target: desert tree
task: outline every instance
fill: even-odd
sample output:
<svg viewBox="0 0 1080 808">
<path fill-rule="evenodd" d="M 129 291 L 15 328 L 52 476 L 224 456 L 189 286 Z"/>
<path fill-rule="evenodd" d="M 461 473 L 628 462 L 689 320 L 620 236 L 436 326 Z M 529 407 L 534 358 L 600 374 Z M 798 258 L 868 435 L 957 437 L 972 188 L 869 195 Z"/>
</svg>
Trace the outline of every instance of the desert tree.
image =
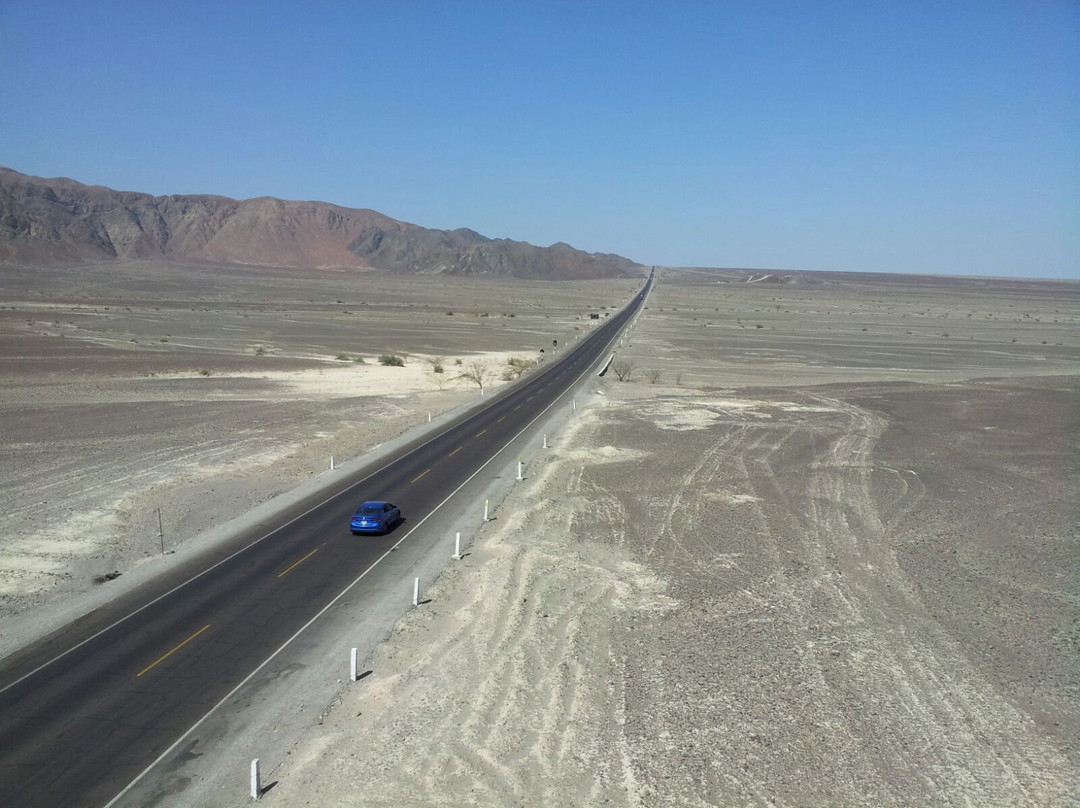
<svg viewBox="0 0 1080 808">
<path fill-rule="evenodd" d="M 426 360 L 431 369 L 431 372 L 435 374 L 440 374 L 444 373 L 444 367 L 447 361 L 445 357 L 441 356 L 431 356 Z"/>
<path fill-rule="evenodd" d="M 483 394 L 486 383 L 494 378 L 494 373 L 492 369 L 485 361 L 474 359 L 467 362 L 462 365 L 462 371 L 457 378 L 477 385 L 480 389 L 481 394 Z"/>
<path fill-rule="evenodd" d="M 612 363 L 611 369 L 620 382 L 629 381 L 631 377 L 635 367 L 633 362 L 629 360 L 619 360 Z"/>
<path fill-rule="evenodd" d="M 446 376 L 441 370 L 437 372 L 433 371 L 427 374 L 427 378 L 433 389 L 440 391 L 442 391 L 447 387 L 451 380 L 450 377 Z"/>
<path fill-rule="evenodd" d="M 658 369 L 649 369 L 644 372 L 647 378 L 651 384 L 656 384 L 660 382 L 662 377 L 662 371 Z"/>
</svg>

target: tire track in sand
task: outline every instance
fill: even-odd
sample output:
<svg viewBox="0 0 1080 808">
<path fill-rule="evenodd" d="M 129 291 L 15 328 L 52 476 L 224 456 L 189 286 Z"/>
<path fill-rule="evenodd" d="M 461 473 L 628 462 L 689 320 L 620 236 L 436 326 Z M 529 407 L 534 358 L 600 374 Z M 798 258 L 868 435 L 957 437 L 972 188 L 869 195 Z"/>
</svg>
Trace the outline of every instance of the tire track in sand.
<svg viewBox="0 0 1080 808">
<path fill-rule="evenodd" d="M 973 800 L 983 804 L 1040 805 L 1069 794 L 1066 780 L 1051 773 L 1069 771 L 1067 762 L 1039 736 L 1030 720 L 1001 696 L 970 662 L 944 629 L 935 622 L 900 569 L 872 489 L 872 475 L 886 470 L 873 465 L 873 446 L 888 424 L 882 416 L 835 398 L 815 397 L 820 406 L 832 408 L 843 417 L 840 428 L 810 462 L 804 499 L 810 522 L 801 544 L 813 573 L 808 577 L 789 576 L 790 586 L 781 595 L 787 609 L 800 617 L 814 687 L 821 690 L 822 701 L 838 709 L 856 693 L 863 704 L 873 703 L 885 720 L 869 721 L 865 715 L 845 714 L 843 723 L 852 740 L 871 740 L 867 749 L 882 769 L 897 772 L 899 780 L 921 780 L 948 805 Z M 916 479 L 899 481 L 904 494 L 889 506 L 895 520 L 916 512 L 922 489 Z"/>
</svg>

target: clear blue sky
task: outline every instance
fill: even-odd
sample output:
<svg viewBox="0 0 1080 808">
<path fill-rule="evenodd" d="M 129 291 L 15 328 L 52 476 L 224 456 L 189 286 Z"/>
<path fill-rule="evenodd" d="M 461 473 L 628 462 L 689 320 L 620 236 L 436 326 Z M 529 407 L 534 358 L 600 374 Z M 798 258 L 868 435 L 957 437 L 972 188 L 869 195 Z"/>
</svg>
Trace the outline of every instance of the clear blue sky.
<svg viewBox="0 0 1080 808">
<path fill-rule="evenodd" d="M 512 2 L 124 2 L 0 0 L 0 163 L 23 172 L 157 194 L 214 193 L 239 198 L 266 195 L 366 207 L 433 228 L 469 227 L 489 236 L 619 253 L 648 264 L 1080 277 L 1080 1 L 880 2 Z"/>
</svg>

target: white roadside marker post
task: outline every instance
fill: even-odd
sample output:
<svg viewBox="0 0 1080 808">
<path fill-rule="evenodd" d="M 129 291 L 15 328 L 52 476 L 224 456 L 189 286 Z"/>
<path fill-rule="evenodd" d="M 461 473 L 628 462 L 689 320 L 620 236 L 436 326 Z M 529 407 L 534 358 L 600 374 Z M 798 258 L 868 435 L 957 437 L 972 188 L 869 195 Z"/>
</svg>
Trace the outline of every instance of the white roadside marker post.
<svg viewBox="0 0 1080 808">
<path fill-rule="evenodd" d="M 455 542 L 455 552 L 453 556 L 455 560 L 461 560 L 461 533 L 457 531 Z"/>
<path fill-rule="evenodd" d="M 543 437 L 543 448 L 547 450 L 548 446 L 547 437 L 546 432 Z"/>
<path fill-rule="evenodd" d="M 335 462 L 334 457 L 332 454 L 330 457 L 330 470 L 334 470 L 335 468 Z"/>
<path fill-rule="evenodd" d="M 489 522 L 489 500 L 486 499 L 484 505 L 484 522 Z"/>
<path fill-rule="evenodd" d="M 518 481 L 522 481 L 523 479 L 522 473 L 523 461 L 521 456 L 519 455 L 518 463 L 517 478 Z"/>
<path fill-rule="evenodd" d="M 427 419 L 428 423 L 430 423 L 432 419 L 431 413 L 429 410 L 427 413 Z"/>
<path fill-rule="evenodd" d="M 250 776 L 250 791 L 252 799 L 258 801 L 262 794 L 259 759 L 255 759 L 251 761 Z"/>
<path fill-rule="evenodd" d="M 576 398 L 572 399 L 572 407 L 573 411 L 576 411 Z"/>
<path fill-rule="evenodd" d="M 419 606 L 419 592 L 420 580 L 418 576 L 414 581 L 413 606 Z"/>
<path fill-rule="evenodd" d="M 350 681 L 354 682 L 357 681 L 358 669 L 358 649 L 354 647 L 351 649 L 350 662 Z"/>
</svg>

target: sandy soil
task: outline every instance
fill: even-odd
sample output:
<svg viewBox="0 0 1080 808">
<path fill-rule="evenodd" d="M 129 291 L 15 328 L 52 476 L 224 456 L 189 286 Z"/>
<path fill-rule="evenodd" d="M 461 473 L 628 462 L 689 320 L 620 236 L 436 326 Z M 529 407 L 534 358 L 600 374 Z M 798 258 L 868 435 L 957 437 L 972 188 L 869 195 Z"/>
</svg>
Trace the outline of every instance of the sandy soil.
<svg viewBox="0 0 1080 808">
<path fill-rule="evenodd" d="M 883 279 L 787 286 L 736 283 L 737 276 L 668 271 L 616 357 L 634 366 L 627 382 L 605 377 L 489 523 L 366 663 L 372 674 L 344 689 L 283 760 L 264 762 L 272 805 L 1080 805 L 1075 763 L 1080 747 L 1077 598 L 1080 470 L 1080 292 L 1076 285 Z M 208 298 L 192 312 L 191 286 L 163 295 L 162 276 L 136 268 L 123 283 L 142 303 L 100 294 L 107 278 L 7 279 L 0 316 L 4 455 L 20 459 L 4 476 L 5 610 L 46 603 L 86 585 L 91 561 L 103 570 L 156 552 L 156 500 L 189 503 L 167 535 L 196 537 L 204 525 L 297 484 L 335 450 L 356 454 L 439 405 L 451 408 L 469 389 L 348 396 L 359 368 L 335 355 L 397 351 L 453 357 L 523 350 L 558 329 L 563 344 L 582 328 L 582 306 L 614 305 L 629 292 L 617 285 L 488 289 L 465 283 L 457 300 L 480 300 L 465 318 L 432 278 L 378 286 L 386 315 L 357 337 L 345 280 L 319 275 L 322 286 L 207 272 Z M 237 302 L 259 294 L 279 302 L 262 316 Z M 151 316 L 157 297 L 177 300 L 168 325 Z M 138 340 L 139 374 L 120 352 L 122 340 Z M 280 376 L 251 377 L 265 359 Z"/>
</svg>

